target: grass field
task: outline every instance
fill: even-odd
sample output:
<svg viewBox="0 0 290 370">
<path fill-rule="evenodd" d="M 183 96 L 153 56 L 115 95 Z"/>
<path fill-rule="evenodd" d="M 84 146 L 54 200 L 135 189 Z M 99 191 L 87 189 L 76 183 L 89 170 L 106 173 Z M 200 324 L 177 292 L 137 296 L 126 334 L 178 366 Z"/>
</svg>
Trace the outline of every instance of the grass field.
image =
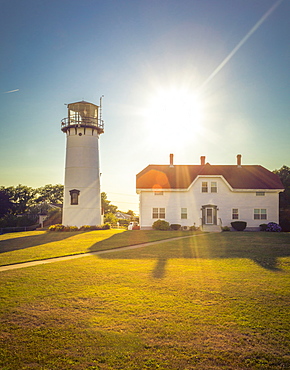
<svg viewBox="0 0 290 370">
<path fill-rule="evenodd" d="M 83 253 L 110 249 L 160 240 L 169 238 L 190 235 L 194 232 L 170 231 L 171 232 L 158 231 L 153 232 L 147 231 L 134 232 L 117 229 L 107 230 L 86 232 L 56 232 L 34 231 L 19 233 L 15 233 L 0 235 L 0 265 L 6 265 L 49 258 L 65 256 Z"/>
<path fill-rule="evenodd" d="M 289 318 L 290 298 L 290 233 L 261 233 L 229 232 L 216 234 L 198 234 L 191 237 L 126 251 L 113 251 L 105 255 L 85 257 L 80 259 L 2 272 L 0 276 L 0 321 L 1 325 L 0 346 L 0 370 L 29 369 L 45 370 L 64 369 L 111 369 L 172 369 L 290 369 L 290 322 Z M 17 234 L 17 238 L 26 248 L 8 251 L 9 241 L 15 244 L 15 237 L 5 236 L 1 243 L 7 250 L 0 255 L 0 259 L 26 251 L 28 260 L 30 249 L 36 257 L 38 249 L 42 255 L 45 244 L 47 248 L 53 243 L 54 252 L 61 249 L 68 255 L 69 239 L 76 250 L 70 250 L 70 254 L 93 250 L 99 250 L 161 239 L 162 233 L 134 231 L 112 234 L 78 233 L 59 240 L 60 235 L 53 235 L 54 240 L 43 242 L 47 235 L 33 234 Z M 174 233 L 163 233 L 164 237 L 180 235 Z M 25 257 L 18 255 L 17 259 L 23 261 Z M 38 247 L 37 241 L 43 243 Z"/>
</svg>

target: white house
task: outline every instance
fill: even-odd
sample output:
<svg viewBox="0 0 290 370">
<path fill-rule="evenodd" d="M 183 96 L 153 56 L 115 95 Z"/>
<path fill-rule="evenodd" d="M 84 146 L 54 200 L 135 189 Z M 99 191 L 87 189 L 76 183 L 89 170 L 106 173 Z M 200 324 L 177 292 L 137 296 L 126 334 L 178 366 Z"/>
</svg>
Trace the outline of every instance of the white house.
<svg viewBox="0 0 290 370">
<path fill-rule="evenodd" d="M 278 176 L 260 165 L 241 165 L 241 155 L 237 155 L 237 165 L 213 165 L 204 162 L 206 157 L 202 156 L 200 165 L 174 165 L 173 160 L 173 154 L 170 154 L 170 163 L 166 165 L 150 165 L 137 174 L 136 189 L 139 195 L 140 207 L 140 229 L 150 229 L 156 219 L 163 219 L 172 224 L 179 224 L 185 229 L 194 225 L 205 230 L 217 231 L 223 226 L 231 227 L 231 222 L 239 220 L 247 222 L 247 230 L 258 230 L 261 223 L 279 222 L 279 194 L 284 188 Z"/>
</svg>

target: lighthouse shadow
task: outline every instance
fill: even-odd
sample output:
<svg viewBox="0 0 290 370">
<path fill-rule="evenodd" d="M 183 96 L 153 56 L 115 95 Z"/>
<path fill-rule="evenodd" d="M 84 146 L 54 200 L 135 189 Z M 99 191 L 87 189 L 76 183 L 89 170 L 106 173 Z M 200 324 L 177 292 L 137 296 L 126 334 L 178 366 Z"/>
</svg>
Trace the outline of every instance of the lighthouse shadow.
<svg viewBox="0 0 290 370">
<path fill-rule="evenodd" d="M 67 232 L 48 232 L 44 234 L 36 234 L 28 236 L 24 236 L 12 238 L 5 239 L 0 241 L 0 254 L 2 253 L 19 250 L 33 247 L 38 246 L 42 244 L 46 244 L 63 240 L 75 235 L 75 233 Z"/>
</svg>

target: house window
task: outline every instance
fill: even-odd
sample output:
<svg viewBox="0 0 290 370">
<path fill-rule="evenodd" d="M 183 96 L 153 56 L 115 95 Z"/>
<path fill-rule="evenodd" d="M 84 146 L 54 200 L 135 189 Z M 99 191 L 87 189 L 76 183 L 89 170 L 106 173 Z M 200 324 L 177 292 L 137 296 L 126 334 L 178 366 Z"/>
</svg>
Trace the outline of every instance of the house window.
<svg viewBox="0 0 290 370">
<path fill-rule="evenodd" d="M 163 195 L 163 191 L 154 191 L 154 195 Z"/>
<path fill-rule="evenodd" d="M 267 210 L 265 209 L 254 209 L 254 219 L 262 220 L 266 220 L 267 218 Z"/>
<path fill-rule="evenodd" d="M 217 193 L 217 182 L 211 182 L 211 193 Z"/>
<path fill-rule="evenodd" d="M 76 189 L 71 190 L 69 191 L 70 193 L 71 201 L 71 205 L 78 205 L 78 203 L 80 191 Z"/>
<path fill-rule="evenodd" d="M 165 219 L 165 208 L 153 208 L 152 217 L 154 219 Z"/>
<path fill-rule="evenodd" d="M 187 208 L 181 208 L 181 219 L 187 219 Z"/>
<path fill-rule="evenodd" d="M 256 196 L 265 196 L 265 192 L 261 191 L 257 191 L 259 192 L 256 192 Z"/>
<path fill-rule="evenodd" d="M 208 183 L 206 182 L 202 182 L 202 193 L 204 193 L 208 192 Z"/>
<path fill-rule="evenodd" d="M 235 220 L 239 219 L 239 213 L 238 209 L 232 209 L 232 219 L 236 219 Z"/>
</svg>

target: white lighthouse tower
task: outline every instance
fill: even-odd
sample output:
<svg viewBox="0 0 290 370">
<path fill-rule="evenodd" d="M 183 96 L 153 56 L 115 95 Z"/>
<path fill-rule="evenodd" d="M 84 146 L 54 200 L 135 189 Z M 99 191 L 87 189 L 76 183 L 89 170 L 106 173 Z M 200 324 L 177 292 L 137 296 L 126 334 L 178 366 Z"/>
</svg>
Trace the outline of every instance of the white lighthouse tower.
<svg viewBox="0 0 290 370">
<path fill-rule="evenodd" d="M 104 131 L 104 125 L 101 116 L 101 109 L 102 97 L 99 106 L 84 101 L 68 104 L 68 117 L 63 119 L 61 130 L 65 133 L 67 138 L 66 147 L 66 155 L 64 193 L 63 218 L 62 223 L 67 226 L 101 225 L 101 206 L 100 183 L 99 152 L 99 137 Z"/>
</svg>

